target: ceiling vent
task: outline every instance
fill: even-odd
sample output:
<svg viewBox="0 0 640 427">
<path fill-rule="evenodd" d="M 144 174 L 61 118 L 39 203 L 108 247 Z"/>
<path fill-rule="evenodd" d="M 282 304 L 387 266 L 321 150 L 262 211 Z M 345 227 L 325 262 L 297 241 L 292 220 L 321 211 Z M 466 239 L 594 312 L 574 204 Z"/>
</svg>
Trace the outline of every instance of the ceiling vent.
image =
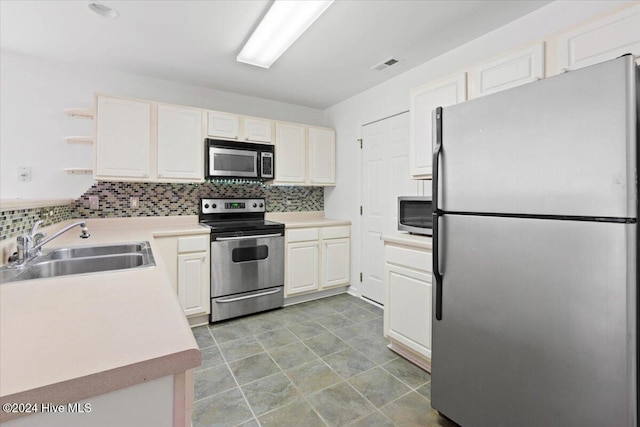
<svg viewBox="0 0 640 427">
<path fill-rule="evenodd" d="M 391 57 L 384 61 L 378 64 L 377 64 L 370 68 L 371 70 L 382 71 L 394 65 L 399 62 L 399 60 L 395 58 Z"/>
</svg>

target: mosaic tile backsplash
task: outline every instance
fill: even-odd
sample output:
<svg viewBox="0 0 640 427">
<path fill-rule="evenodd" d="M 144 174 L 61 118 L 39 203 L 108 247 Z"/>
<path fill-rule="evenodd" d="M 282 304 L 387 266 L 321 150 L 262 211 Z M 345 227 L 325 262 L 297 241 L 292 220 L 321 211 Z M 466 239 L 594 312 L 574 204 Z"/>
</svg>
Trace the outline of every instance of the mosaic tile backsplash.
<svg viewBox="0 0 640 427">
<path fill-rule="evenodd" d="M 70 219 L 74 217 L 73 209 L 73 205 L 63 205 L 59 206 L 55 206 L 27 209 L 5 210 L 0 211 L 0 241 L 22 234 L 28 231 L 32 228 L 36 221 L 42 219 L 43 221 L 42 227 L 44 227 Z"/>
<path fill-rule="evenodd" d="M 75 201 L 74 215 L 79 218 L 92 218 L 154 216 L 197 215 L 199 199 L 203 197 L 264 197 L 267 202 L 267 212 L 324 211 L 324 191 L 322 187 L 276 186 L 270 186 L 257 182 L 246 181 L 241 183 L 219 182 L 196 184 L 168 183 L 104 182 L 97 182 Z M 89 196 L 99 196 L 99 209 L 93 211 L 89 207 Z M 130 197 L 139 197 L 139 207 L 134 209 L 130 208 Z"/>
<path fill-rule="evenodd" d="M 270 186 L 255 182 L 245 182 L 216 182 L 197 184 L 165 183 L 97 182 L 73 203 L 69 205 L 17 210 L 8 210 L 0 212 L 0 241 L 22 234 L 30 229 L 38 219 L 43 219 L 46 226 L 74 218 L 98 218 L 158 216 L 197 215 L 200 197 L 264 197 L 267 202 L 267 212 L 324 211 L 324 189 L 320 187 L 282 186 Z M 99 208 L 95 210 L 89 209 L 89 196 L 99 196 Z M 139 208 L 130 208 L 130 197 L 137 197 L 139 201 Z"/>
</svg>

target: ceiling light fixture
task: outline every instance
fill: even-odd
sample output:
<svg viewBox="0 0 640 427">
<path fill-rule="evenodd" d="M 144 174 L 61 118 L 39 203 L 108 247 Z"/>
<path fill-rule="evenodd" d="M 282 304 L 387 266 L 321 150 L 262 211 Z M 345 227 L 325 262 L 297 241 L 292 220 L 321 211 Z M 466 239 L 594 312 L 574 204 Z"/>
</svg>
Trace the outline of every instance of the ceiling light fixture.
<svg viewBox="0 0 640 427">
<path fill-rule="evenodd" d="M 315 21 L 335 0 L 275 0 L 273 4 L 258 26 L 237 56 L 237 61 L 264 68 L 269 68 Z"/>
<path fill-rule="evenodd" d="M 98 3 L 91 3 L 87 6 L 90 10 L 103 17 L 113 19 L 117 18 L 119 15 L 118 11 L 108 6 Z"/>
</svg>

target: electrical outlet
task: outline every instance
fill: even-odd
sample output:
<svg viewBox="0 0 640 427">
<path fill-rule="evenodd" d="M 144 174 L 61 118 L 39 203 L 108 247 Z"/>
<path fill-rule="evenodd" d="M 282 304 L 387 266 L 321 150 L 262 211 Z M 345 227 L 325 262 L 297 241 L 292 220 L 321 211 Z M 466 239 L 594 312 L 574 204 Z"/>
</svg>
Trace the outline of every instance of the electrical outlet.
<svg viewBox="0 0 640 427">
<path fill-rule="evenodd" d="M 139 208 L 139 198 L 137 197 L 130 197 L 130 208 L 135 209 Z"/>
<path fill-rule="evenodd" d="M 97 196 L 89 196 L 89 208 L 93 210 L 98 210 L 99 208 L 99 197 Z"/>
<path fill-rule="evenodd" d="M 28 182 L 32 180 L 32 171 L 31 167 L 18 167 L 18 181 L 23 182 Z"/>
</svg>

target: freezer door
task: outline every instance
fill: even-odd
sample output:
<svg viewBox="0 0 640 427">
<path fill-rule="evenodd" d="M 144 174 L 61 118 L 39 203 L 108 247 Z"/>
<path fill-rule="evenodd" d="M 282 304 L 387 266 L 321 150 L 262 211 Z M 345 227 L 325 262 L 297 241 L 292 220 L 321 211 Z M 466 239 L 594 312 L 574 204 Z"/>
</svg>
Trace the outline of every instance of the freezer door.
<svg viewBox="0 0 640 427">
<path fill-rule="evenodd" d="M 442 109 L 443 150 L 440 159 L 440 210 L 460 212 L 509 213 L 540 215 L 570 215 L 596 217 L 637 218 L 637 185 L 636 180 L 637 158 L 637 71 L 632 56 L 625 57 L 567 73 Z"/>
<path fill-rule="evenodd" d="M 636 260 L 637 230 L 635 224 L 595 223 L 571 221 L 445 215 L 441 220 L 440 266 L 443 273 L 442 320 L 433 319 L 432 354 L 432 406 L 446 416 L 466 427 L 481 426 L 557 427 L 615 426 L 637 426 L 637 274 Z"/>
</svg>

